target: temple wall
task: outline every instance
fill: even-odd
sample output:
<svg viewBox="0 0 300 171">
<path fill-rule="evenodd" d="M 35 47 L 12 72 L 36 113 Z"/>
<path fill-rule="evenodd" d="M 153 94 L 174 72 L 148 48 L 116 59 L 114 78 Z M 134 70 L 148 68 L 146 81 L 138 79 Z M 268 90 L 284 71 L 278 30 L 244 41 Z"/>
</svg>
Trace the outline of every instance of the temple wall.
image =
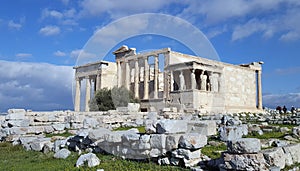
<svg viewBox="0 0 300 171">
<path fill-rule="evenodd" d="M 110 89 L 111 89 L 115 86 L 117 86 L 117 67 L 116 63 L 112 62 L 109 62 L 107 67 L 102 68 L 101 73 L 101 80 L 100 89 L 104 88 L 105 87 L 106 87 Z"/>
<path fill-rule="evenodd" d="M 256 110 L 256 99 L 257 94 L 256 83 L 256 75 L 255 71 L 247 68 L 236 66 L 226 66 L 228 67 L 224 67 L 223 74 L 223 85 L 222 85 L 225 91 L 224 92 L 224 97 L 225 109 L 228 110 L 233 111 L 238 109 L 239 110 Z"/>
</svg>

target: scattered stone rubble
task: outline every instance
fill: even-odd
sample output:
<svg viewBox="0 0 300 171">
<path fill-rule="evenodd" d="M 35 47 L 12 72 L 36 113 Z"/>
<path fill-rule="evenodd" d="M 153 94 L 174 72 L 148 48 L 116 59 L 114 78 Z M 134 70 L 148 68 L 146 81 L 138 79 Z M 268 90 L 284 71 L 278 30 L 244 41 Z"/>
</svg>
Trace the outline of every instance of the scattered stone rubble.
<svg viewBox="0 0 300 171">
<path fill-rule="evenodd" d="M 0 115 L 0 122 L 1 126 L 0 133 L 0 140 L 10 142 L 15 145 L 20 144 L 27 150 L 40 151 L 46 153 L 53 151 L 55 158 L 66 159 L 73 150 L 81 154 L 75 166 L 79 167 L 86 163 L 90 168 L 99 165 L 101 161 L 94 153 L 106 153 L 118 156 L 124 159 L 143 160 L 152 160 L 161 165 L 177 165 L 190 168 L 193 170 L 200 170 L 212 168 L 219 170 L 279 170 L 300 162 L 300 145 L 299 141 L 300 137 L 300 113 L 291 114 L 283 118 L 274 112 L 267 112 L 263 114 L 254 114 L 248 113 L 204 116 L 188 115 L 177 113 L 173 115 L 169 112 L 166 119 L 164 112 L 160 115 L 155 112 L 140 112 L 127 110 L 123 111 L 122 110 L 103 112 L 78 112 L 66 111 L 40 112 L 26 111 L 23 109 L 9 109 L 7 115 Z M 221 158 L 213 160 L 201 153 L 201 149 L 208 144 L 208 137 L 218 136 L 220 140 L 227 143 L 227 150 L 221 153 Z M 283 140 L 276 139 L 262 140 L 254 138 L 243 138 L 243 136 L 250 134 L 255 134 L 262 135 L 266 132 L 276 130 L 284 133 L 289 131 L 293 134 L 285 136 Z M 124 131 L 112 131 L 112 128 L 123 127 L 136 127 L 138 126 L 145 126 L 146 133 L 141 133 L 135 128 Z M 50 134 L 63 133 L 67 131 L 75 135 L 67 137 L 54 136 L 48 139 L 45 135 Z M 291 130 L 286 127 L 273 126 L 268 124 L 281 122 L 283 120 L 282 124 L 296 124 Z M 246 123 L 249 121 L 258 122 L 255 124 Z"/>
</svg>

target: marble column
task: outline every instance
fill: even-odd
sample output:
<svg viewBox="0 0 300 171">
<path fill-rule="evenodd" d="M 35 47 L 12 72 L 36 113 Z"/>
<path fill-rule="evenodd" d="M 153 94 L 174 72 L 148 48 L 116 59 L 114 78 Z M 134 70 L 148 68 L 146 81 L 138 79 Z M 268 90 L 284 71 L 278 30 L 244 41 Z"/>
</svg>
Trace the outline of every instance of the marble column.
<svg viewBox="0 0 300 171">
<path fill-rule="evenodd" d="M 81 90 L 81 80 L 80 78 L 76 78 L 76 85 L 75 98 L 74 107 L 74 111 L 80 111 L 80 98 L 81 94 L 79 93 L 81 93 L 80 88 Z"/>
<path fill-rule="evenodd" d="M 125 68 L 126 68 L 125 70 L 126 74 L 125 72 L 126 75 L 125 80 L 125 86 L 129 91 L 130 89 L 130 70 L 129 61 L 125 62 Z"/>
<path fill-rule="evenodd" d="M 257 90 L 258 91 L 257 94 L 258 98 L 257 96 L 258 104 L 258 109 L 262 109 L 263 108 L 262 103 L 262 89 L 261 74 L 261 70 L 258 70 L 257 73 L 257 87 L 258 85 Z"/>
<path fill-rule="evenodd" d="M 143 99 L 148 99 L 149 97 L 149 83 L 148 85 L 149 77 L 149 68 L 148 61 L 148 57 L 145 57 L 144 60 L 144 95 Z"/>
<path fill-rule="evenodd" d="M 190 75 L 191 83 L 191 87 L 192 91 L 194 89 L 196 89 L 196 83 L 197 85 L 195 75 L 195 71 L 193 68 L 191 71 L 191 77 Z"/>
<path fill-rule="evenodd" d="M 121 83 L 122 85 L 121 80 L 121 65 L 119 59 L 117 62 L 117 86 L 120 87 L 121 87 Z"/>
<path fill-rule="evenodd" d="M 180 85 L 180 90 L 184 90 L 185 88 L 185 82 L 183 72 L 181 69 L 179 77 Z"/>
<path fill-rule="evenodd" d="M 135 75 L 134 84 L 134 88 L 135 98 L 139 98 L 139 63 L 138 65 L 139 60 L 137 58 L 135 61 Z"/>
<path fill-rule="evenodd" d="M 85 105 L 85 111 L 89 111 L 89 105 L 90 97 L 91 91 L 90 93 L 91 85 L 91 81 L 89 77 L 86 77 L 86 90 Z"/>
<path fill-rule="evenodd" d="M 101 75 L 98 73 L 96 77 L 96 83 L 95 81 L 96 87 L 96 91 L 100 90 L 101 88 Z"/>
<path fill-rule="evenodd" d="M 154 92 L 153 90 L 154 94 L 154 99 L 157 99 L 158 97 L 158 86 L 159 82 L 158 80 L 159 68 L 158 59 L 158 55 L 155 55 L 154 58 Z"/>
</svg>

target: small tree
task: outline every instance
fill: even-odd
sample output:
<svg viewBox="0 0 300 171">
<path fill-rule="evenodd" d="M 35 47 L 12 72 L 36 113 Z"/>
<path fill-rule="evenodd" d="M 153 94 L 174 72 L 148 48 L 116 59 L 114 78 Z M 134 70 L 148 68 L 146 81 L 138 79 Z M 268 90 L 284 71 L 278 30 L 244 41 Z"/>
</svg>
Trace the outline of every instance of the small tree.
<svg viewBox="0 0 300 171">
<path fill-rule="evenodd" d="M 117 87 L 115 87 L 111 90 L 104 88 L 96 92 L 96 93 L 93 99 L 89 102 L 89 106 L 91 111 L 105 111 L 115 109 L 115 107 L 125 107 L 129 104 L 127 103 L 135 103 L 139 102 L 139 100 L 133 97 L 133 96 L 132 92 L 128 90 L 124 87 L 123 86 L 119 88 Z"/>
</svg>

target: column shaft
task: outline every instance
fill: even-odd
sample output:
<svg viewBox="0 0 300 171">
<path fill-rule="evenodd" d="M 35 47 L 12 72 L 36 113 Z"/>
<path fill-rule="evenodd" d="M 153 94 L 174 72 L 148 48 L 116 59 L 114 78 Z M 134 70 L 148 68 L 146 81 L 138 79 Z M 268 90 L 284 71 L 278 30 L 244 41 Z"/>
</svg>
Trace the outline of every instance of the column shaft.
<svg viewBox="0 0 300 171">
<path fill-rule="evenodd" d="M 117 87 L 121 87 L 121 67 L 119 59 L 117 62 Z"/>
<path fill-rule="evenodd" d="M 101 75 L 99 74 L 97 74 L 96 79 L 96 83 L 95 81 L 96 87 L 96 91 L 100 90 L 101 88 Z"/>
<path fill-rule="evenodd" d="M 85 111 L 89 111 L 89 107 L 90 95 L 91 82 L 89 76 L 86 80 L 86 90 L 85 105 Z"/>
<path fill-rule="evenodd" d="M 144 66 L 145 64 L 144 69 L 144 95 L 143 99 L 147 99 L 149 98 L 148 94 L 149 96 L 149 87 L 148 83 L 149 79 L 149 67 L 148 62 L 148 58 L 147 56 L 144 60 Z"/>
<path fill-rule="evenodd" d="M 257 91 L 258 96 L 258 100 L 257 98 L 258 102 L 258 109 L 262 109 L 263 108 L 262 103 L 262 90 L 261 75 L 261 70 L 258 70 L 257 73 L 257 82 L 258 80 L 257 84 L 258 88 L 257 87 L 258 93 Z"/>
<path fill-rule="evenodd" d="M 135 98 L 139 98 L 139 69 L 138 58 L 135 62 L 135 75 L 134 88 Z"/>
<path fill-rule="evenodd" d="M 81 91 L 80 93 L 81 86 L 81 82 L 80 78 L 76 78 L 76 85 L 75 98 L 74 107 L 74 111 L 80 111 L 80 99 L 81 93 L 80 95 Z"/>
<path fill-rule="evenodd" d="M 126 73 L 125 82 L 125 86 L 129 91 L 130 89 L 130 70 L 129 61 L 128 61 L 126 62 L 125 63 Z"/>
<path fill-rule="evenodd" d="M 154 92 L 153 90 L 154 96 L 153 95 L 154 99 L 157 99 L 158 97 L 158 83 L 159 85 L 158 77 L 159 71 L 158 67 L 159 69 L 158 62 L 158 55 L 154 56 Z"/>
</svg>

